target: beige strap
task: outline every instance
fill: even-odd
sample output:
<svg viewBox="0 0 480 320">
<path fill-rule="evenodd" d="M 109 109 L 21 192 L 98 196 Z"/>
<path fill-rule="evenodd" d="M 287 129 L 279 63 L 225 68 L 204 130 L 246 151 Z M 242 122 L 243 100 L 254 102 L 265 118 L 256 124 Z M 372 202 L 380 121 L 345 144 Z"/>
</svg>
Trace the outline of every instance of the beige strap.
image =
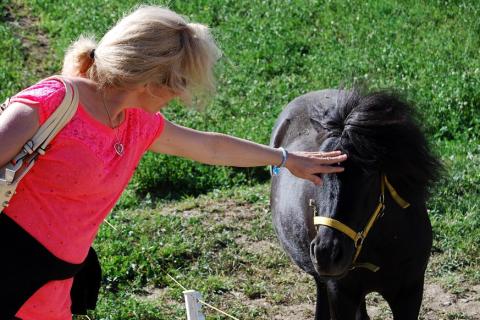
<svg viewBox="0 0 480 320">
<path fill-rule="evenodd" d="M 66 88 L 65 97 L 61 105 L 44 124 L 33 138 L 34 148 L 39 144 L 41 149 L 45 150 L 46 147 L 58 133 L 71 119 L 76 112 L 78 105 L 79 98 L 78 89 L 74 83 L 66 79 L 57 76 L 58 80 L 62 81 Z"/>
<path fill-rule="evenodd" d="M 62 82 L 65 87 L 65 96 L 62 102 L 52 114 L 38 130 L 32 138 L 25 144 L 20 152 L 16 155 L 14 159 L 2 168 L 0 168 L 0 209 L 6 207 L 14 193 L 18 183 L 31 168 L 34 164 L 38 155 L 43 155 L 48 145 L 58 133 L 71 119 L 76 112 L 78 106 L 79 96 L 78 90 L 75 84 L 68 79 L 58 76 L 48 77 L 48 81 L 53 79 Z"/>
<path fill-rule="evenodd" d="M 54 79 L 62 82 L 65 87 L 65 97 L 60 105 L 45 122 L 36 133 L 24 147 L 28 153 L 31 150 L 36 151 L 40 154 L 42 154 L 47 146 L 56 135 L 74 115 L 77 109 L 79 99 L 78 90 L 75 84 L 67 79 L 55 76 L 48 79 Z"/>
<path fill-rule="evenodd" d="M 38 130 L 32 138 L 26 142 L 21 151 L 13 160 L 13 167 L 9 168 L 7 166 L 8 177 L 6 173 L 7 181 L 13 184 L 14 180 L 19 181 L 30 169 L 36 161 L 36 156 L 29 159 L 26 167 L 21 168 L 22 165 L 26 165 L 21 161 L 34 152 L 40 155 L 43 155 L 48 145 L 51 141 L 73 116 L 77 110 L 79 98 L 78 90 L 75 84 L 67 79 L 59 76 L 52 76 L 46 80 L 54 80 L 61 81 L 65 88 L 65 95 L 63 101 Z M 15 176 L 17 170 L 20 170 L 19 174 Z"/>
</svg>

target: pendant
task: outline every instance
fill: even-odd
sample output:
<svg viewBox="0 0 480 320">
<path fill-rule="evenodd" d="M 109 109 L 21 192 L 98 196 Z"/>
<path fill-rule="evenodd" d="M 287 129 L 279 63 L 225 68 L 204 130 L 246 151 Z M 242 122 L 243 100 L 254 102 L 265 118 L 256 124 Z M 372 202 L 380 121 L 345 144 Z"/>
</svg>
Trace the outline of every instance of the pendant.
<svg viewBox="0 0 480 320">
<path fill-rule="evenodd" d="M 124 152 L 124 147 L 122 143 L 117 142 L 116 144 L 115 142 L 114 148 L 116 152 L 119 156 L 122 156 Z"/>
</svg>

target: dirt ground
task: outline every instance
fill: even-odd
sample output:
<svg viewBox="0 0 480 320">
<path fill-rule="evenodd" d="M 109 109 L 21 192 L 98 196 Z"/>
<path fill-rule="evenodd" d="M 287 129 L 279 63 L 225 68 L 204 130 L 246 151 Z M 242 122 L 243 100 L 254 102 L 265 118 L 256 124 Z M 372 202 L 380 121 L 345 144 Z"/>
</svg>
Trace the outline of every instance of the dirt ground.
<svg viewBox="0 0 480 320">
<path fill-rule="evenodd" d="M 264 204 L 255 204 L 239 203 L 233 199 L 221 200 L 216 200 L 198 201 L 190 208 L 176 205 L 175 208 L 165 208 L 165 214 L 180 214 L 186 218 L 191 217 L 205 217 L 206 223 L 226 224 L 233 228 L 238 228 L 235 241 L 245 252 L 256 255 L 262 260 L 267 260 L 273 257 L 280 257 L 278 261 L 285 261 L 284 265 L 267 268 L 253 264 L 249 266 L 249 270 L 236 274 L 233 280 L 239 284 L 243 281 L 258 281 L 266 288 L 265 292 L 257 297 L 249 297 L 241 290 L 225 293 L 216 301 L 226 310 L 240 309 L 259 312 L 257 316 L 245 315 L 241 320 L 250 319 L 300 320 L 314 318 L 315 294 L 315 287 L 313 279 L 288 260 L 278 243 L 270 233 L 272 231 L 265 231 L 268 235 L 268 239 L 257 241 L 250 240 L 244 233 L 256 222 L 260 215 L 263 224 L 269 224 L 271 219 L 268 206 Z M 455 286 L 444 285 L 449 282 L 432 276 L 436 263 L 431 263 L 427 277 L 424 293 L 424 297 L 419 319 L 426 320 L 480 320 L 480 284 L 474 284 L 464 281 L 461 274 L 448 276 L 456 277 Z M 381 296 L 377 294 L 369 294 L 367 298 L 367 307 L 371 320 L 386 320 L 393 319 L 388 306 Z M 179 301 L 174 302 L 167 296 L 168 289 L 162 289 L 152 293 L 151 297 L 181 304 Z M 207 309 L 206 314 L 208 319 L 210 314 Z"/>
<path fill-rule="evenodd" d="M 480 320 L 480 284 L 472 286 L 466 283 L 462 284 L 456 284 L 455 289 L 449 290 L 445 289 L 442 285 L 427 275 L 427 280 L 425 285 L 423 302 L 419 319 L 426 320 L 452 320 L 456 319 L 469 320 Z M 314 292 L 314 284 L 310 277 L 300 271 L 296 267 L 292 267 L 284 272 L 289 277 L 298 278 L 293 282 L 297 283 L 297 288 L 289 289 L 295 291 L 301 296 L 306 296 L 305 302 L 297 301 L 293 302 L 285 301 L 281 304 L 272 305 L 265 299 L 250 300 L 246 299 L 243 302 L 256 306 L 262 305 L 265 309 L 271 309 L 275 315 L 270 319 L 279 320 L 305 320 L 314 318 L 314 295 L 306 293 L 305 290 L 312 290 L 309 292 Z M 384 299 L 378 294 L 373 293 L 367 296 L 367 307 L 368 313 L 372 320 L 389 320 L 393 319 L 392 315 L 388 306 Z M 284 289 L 277 287 L 278 291 Z M 256 243 L 254 247 L 260 247 Z"/>
<path fill-rule="evenodd" d="M 427 278 L 424 291 L 424 297 L 419 319 L 428 320 L 451 320 L 455 319 L 476 320 L 480 320 L 480 284 L 472 286 L 470 284 L 457 281 L 455 287 L 450 291 L 446 289 L 437 281 L 430 277 L 429 272 L 427 272 Z M 279 320 L 294 320 L 313 319 L 314 315 L 314 305 L 315 296 L 305 292 L 301 287 L 308 283 L 309 290 L 313 291 L 314 286 L 310 277 L 300 271 L 293 264 L 286 270 L 282 271 L 294 278 L 298 277 L 302 279 L 292 281 L 299 284 L 300 296 L 306 295 L 305 301 L 297 301 L 293 304 L 286 301 L 281 305 L 269 305 L 274 310 L 276 310 L 275 315 L 272 319 Z M 367 296 L 367 310 L 372 320 L 384 320 L 393 319 L 392 315 L 388 306 L 384 299 L 379 294 L 371 294 Z M 281 252 L 278 243 L 265 241 L 247 243 L 243 238 L 240 238 L 244 245 L 248 247 L 250 251 L 265 254 L 273 254 Z M 241 206 L 239 207 L 232 203 L 226 202 L 227 208 L 225 208 L 226 216 L 229 217 L 233 214 L 237 219 L 239 215 L 248 219 L 249 215 L 255 216 L 254 210 L 250 210 Z M 253 305 L 259 305 L 263 304 L 267 309 L 269 304 L 266 299 L 257 299 L 250 302 Z M 278 287 L 276 288 L 282 291 L 282 288 Z"/>
<path fill-rule="evenodd" d="M 448 319 L 480 319 L 480 285 L 473 286 L 472 288 L 463 288 L 466 290 L 461 294 L 454 294 L 444 290 L 439 284 L 433 283 L 427 283 L 424 295 L 423 311 L 422 313 L 423 319 L 433 320 Z"/>
</svg>

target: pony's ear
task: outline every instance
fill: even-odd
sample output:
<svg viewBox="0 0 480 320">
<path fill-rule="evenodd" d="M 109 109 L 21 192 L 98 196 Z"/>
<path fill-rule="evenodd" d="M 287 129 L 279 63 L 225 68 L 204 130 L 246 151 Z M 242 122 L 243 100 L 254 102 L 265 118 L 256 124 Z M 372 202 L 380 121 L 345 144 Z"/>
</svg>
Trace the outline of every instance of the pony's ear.
<svg viewBox="0 0 480 320">
<path fill-rule="evenodd" d="M 318 119 L 314 118 L 310 118 L 310 122 L 312 126 L 317 132 L 318 133 L 324 133 L 326 129 Z"/>
<path fill-rule="evenodd" d="M 275 131 L 273 135 L 273 147 L 276 148 L 280 147 L 281 145 L 281 143 L 284 139 L 291 121 L 287 118 L 286 120 L 285 118 Z"/>
<path fill-rule="evenodd" d="M 324 134 L 327 130 L 328 129 L 326 125 L 325 124 L 325 119 L 327 118 L 328 114 L 328 109 L 324 109 L 321 111 L 316 108 L 312 108 L 310 112 L 310 122 L 313 128 L 320 134 Z"/>
</svg>

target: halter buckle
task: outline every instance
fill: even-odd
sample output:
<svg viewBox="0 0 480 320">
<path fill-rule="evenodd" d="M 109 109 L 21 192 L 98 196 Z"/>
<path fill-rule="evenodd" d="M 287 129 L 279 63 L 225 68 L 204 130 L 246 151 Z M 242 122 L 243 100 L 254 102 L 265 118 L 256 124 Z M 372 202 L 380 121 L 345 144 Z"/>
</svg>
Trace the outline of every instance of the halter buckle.
<svg viewBox="0 0 480 320">
<path fill-rule="evenodd" d="M 359 232 L 356 237 L 354 241 L 355 247 L 355 248 L 359 248 L 359 247 L 363 246 L 363 241 L 364 243 L 365 238 L 363 234 L 363 232 Z"/>
<path fill-rule="evenodd" d="M 310 198 L 309 201 L 309 207 L 312 207 L 313 211 L 313 215 L 314 217 L 317 216 L 317 211 L 315 199 Z"/>
<path fill-rule="evenodd" d="M 382 203 L 382 207 L 380 212 L 378 218 L 382 218 L 384 216 L 385 210 L 385 205 L 386 204 Z"/>
</svg>

